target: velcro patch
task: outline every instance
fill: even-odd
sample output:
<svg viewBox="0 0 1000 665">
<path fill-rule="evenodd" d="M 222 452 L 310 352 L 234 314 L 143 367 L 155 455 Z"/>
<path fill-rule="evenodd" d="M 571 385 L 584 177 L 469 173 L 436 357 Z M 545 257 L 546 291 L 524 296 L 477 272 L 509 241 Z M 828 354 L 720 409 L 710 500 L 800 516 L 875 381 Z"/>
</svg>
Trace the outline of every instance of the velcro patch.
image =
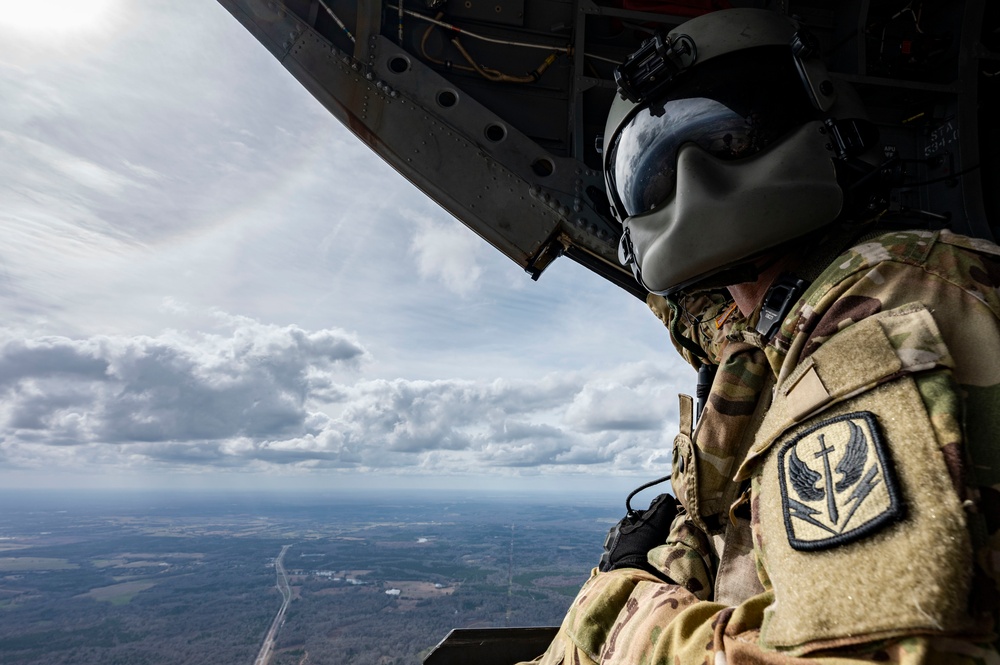
<svg viewBox="0 0 1000 665">
<path fill-rule="evenodd" d="M 779 455 L 779 477 L 785 527 L 791 547 L 801 551 L 823 550 L 858 540 L 900 517 L 903 509 L 897 482 L 874 416 L 871 412 L 861 411 L 830 418 L 806 430 L 782 446 Z"/>
</svg>

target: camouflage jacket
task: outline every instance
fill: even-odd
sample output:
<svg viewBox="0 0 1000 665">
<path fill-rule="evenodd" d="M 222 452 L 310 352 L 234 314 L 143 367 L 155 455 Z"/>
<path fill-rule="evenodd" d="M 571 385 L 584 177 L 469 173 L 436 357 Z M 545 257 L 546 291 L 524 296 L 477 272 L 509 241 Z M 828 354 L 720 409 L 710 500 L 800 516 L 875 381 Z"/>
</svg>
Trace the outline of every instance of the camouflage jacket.
<svg viewBox="0 0 1000 665">
<path fill-rule="evenodd" d="M 728 303 L 725 292 L 704 292 L 668 310 L 654 298 L 649 305 L 669 324 L 676 346 L 690 362 L 697 354 L 719 366 L 704 413 L 694 429 L 690 398 L 681 397 L 680 431 L 674 443 L 673 488 L 683 507 L 665 543 L 649 552 L 649 561 L 675 583 L 669 584 L 639 570 L 595 571 L 572 605 L 553 644 L 535 663 L 686 664 L 821 662 L 998 663 L 995 628 L 1000 570 L 1000 447 L 995 431 L 1000 422 L 1000 247 L 944 231 L 891 232 L 856 245 L 833 261 L 814 281 L 767 344 L 754 329 L 759 312 L 744 320 Z"/>
</svg>

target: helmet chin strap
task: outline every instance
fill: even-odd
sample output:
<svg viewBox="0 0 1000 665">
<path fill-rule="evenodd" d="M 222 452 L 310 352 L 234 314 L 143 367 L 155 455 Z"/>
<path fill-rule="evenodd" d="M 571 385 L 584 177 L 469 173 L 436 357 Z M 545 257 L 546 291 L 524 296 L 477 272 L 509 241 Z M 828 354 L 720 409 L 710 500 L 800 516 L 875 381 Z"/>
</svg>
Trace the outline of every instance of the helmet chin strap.
<svg viewBox="0 0 1000 665">
<path fill-rule="evenodd" d="M 618 254 L 620 264 L 627 268 L 630 268 L 636 280 L 646 291 L 651 291 L 642 280 L 641 269 L 637 260 L 635 250 L 631 238 L 629 228 L 623 225 L 623 231 L 620 238 Z"/>
</svg>

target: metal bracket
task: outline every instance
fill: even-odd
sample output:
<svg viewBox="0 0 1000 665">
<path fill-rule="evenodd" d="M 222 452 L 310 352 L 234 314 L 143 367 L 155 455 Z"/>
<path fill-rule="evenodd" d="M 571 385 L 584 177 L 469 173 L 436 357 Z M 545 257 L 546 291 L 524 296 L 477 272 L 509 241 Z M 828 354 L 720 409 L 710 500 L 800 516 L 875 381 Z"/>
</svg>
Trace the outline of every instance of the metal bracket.
<svg viewBox="0 0 1000 665">
<path fill-rule="evenodd" d="M 658 32 L 654 37 L 648 40 L 620 66 L 616 68 L 614 73 L 619 92 L 623 98 L 637 104 L 644 103 L 655 97 L 678 74 L 692 66 L 697 61 L 697 50 L 694 41 L 686 35 L 679 35 L 673 38 Z"/>
<path fill-rule="evenodd" d="M 847 119 L 837 119 L 827 118 L 824 123 L 832 139 L 831 146 L 839 159 L 845 159 L 862 154 L 874 145 L 879 137 L 879 133 L 874 124 L 867 120 L 855 118 Z"/>
<path fill-rule="evenodd" d="M 551 263 L 565 252 L 567 245 L 558 238 L 546 244 L 531 260 L 525 271 L 528 272 L 533 281 L 537 281 L 543 272 Z"/>
</svg>

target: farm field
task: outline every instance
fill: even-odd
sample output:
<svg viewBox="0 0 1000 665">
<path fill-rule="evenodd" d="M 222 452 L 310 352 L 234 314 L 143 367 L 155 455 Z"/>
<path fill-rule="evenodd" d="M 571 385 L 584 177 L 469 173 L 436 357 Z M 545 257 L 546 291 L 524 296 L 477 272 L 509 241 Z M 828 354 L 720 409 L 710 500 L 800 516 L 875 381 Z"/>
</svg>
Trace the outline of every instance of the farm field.
<svg viewBox="0 0 1000 665">
<path fill-rule="evenodd" d="M 276 638 L 272 665 L 415 664 L 453 628 L 556 625 L 599 556 L 605 532 L 617 518 L 615 505 L 579 507 L 522 497 L 452 497 L 428 493 L 422 496 L 271 498 L 185 495 L 119 501 L 109 497 L 46 499 L 39 504 L 24 496 L 0 495 L 0 617 L 0 649 L 5 665 L 35 665 L 252 663 L 282 599 L 275 582 L 274 560 L 285 544 L 290 546 L 283 560 L 293 598 Z"/>
</svg>

